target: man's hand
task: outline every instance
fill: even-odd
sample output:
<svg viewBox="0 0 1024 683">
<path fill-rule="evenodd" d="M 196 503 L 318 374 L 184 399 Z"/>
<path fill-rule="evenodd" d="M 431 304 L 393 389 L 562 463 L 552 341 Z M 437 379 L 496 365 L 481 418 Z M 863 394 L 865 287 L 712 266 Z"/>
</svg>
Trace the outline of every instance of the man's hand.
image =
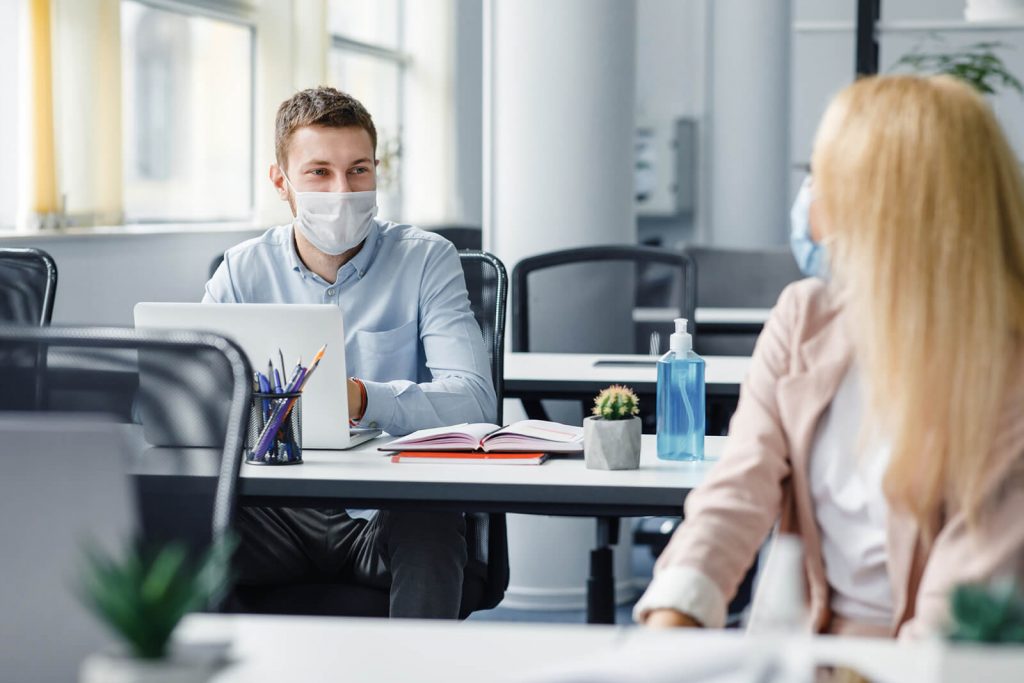
<svg viewBox="0 0 1024 683">
<path fill-rule="evenodd" d="M 644 625 L 652 628 L 671 628 L 675 627 L 692 628 L 702 628 L 702 625 L 691 617 L 675 610 L 669 609 L 658 609 L 650 612 L 644 622 Z"/>
<path fill-rule="evenodd" d="M 352 378 L 348 378 L 347 385 L 349 419 L 355 421 L 361 419 L 365 412 L 366 407 L 364 404 L 363 391 L 359 384 Z"/>
</svg>

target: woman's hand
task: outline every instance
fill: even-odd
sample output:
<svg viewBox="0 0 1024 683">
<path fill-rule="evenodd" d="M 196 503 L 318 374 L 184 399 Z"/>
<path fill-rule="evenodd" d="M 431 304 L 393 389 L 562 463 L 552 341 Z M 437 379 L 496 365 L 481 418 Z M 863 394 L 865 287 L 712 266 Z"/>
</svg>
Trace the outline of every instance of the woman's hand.
<svg viewBox="0 0 1024 683">
<path fill-rule="evenodd" d="M 672 628 L 676 627 L 689 628 L 703 628 L 701 624 L 691 617 L 687 615 L 672 609 L 658 609 L 650 612 L 644 622 L 644 625 L 653 628 Z"/>
</svg>

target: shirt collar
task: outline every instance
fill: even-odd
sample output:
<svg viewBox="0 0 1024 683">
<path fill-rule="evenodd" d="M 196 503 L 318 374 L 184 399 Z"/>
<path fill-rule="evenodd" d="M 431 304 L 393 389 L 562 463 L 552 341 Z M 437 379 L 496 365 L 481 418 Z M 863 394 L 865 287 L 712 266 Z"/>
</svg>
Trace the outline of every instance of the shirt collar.
<svg viewBox="0 0 1024 683">
<path fill-rule="evenodd" d="M 379 248 L 380 228 L 376 217 L 370 227 L 362 249 L 349 261 L 339 269 L 339 281 L 343 270 L 350 264 L 355 271 L 357 277 L 362 278 L 371 266 Z M 316 277 L 302 262 L 297 252 L 294 234 L 295 227 L 293 222 L 288 228 L 288 236 L 286 254 L 290 267 L 293 271 L 297 272 L 304 278 Z"/>
<path fill-rule="evenodd" d="M 298 255 L 295 242 L 294 231 L 294 222 L 288 226 L 288 237 L 286 241 L 287 245 L 285 251 L 290 266 L 293 271 L 300 273 L 304 278 L 308 275 L 312 274 L 304 265 Z"/>
</svg>

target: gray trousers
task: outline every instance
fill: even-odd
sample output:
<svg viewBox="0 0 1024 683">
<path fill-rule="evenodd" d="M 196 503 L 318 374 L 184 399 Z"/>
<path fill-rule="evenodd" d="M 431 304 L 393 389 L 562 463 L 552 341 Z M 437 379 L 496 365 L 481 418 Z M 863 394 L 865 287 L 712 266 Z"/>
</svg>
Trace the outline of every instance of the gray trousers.
<svg viewBox="0 0 1024 683">
<path fill-rule="evenodd" d="M 464 572 L 467 563 L 466 522 L 462 513 L 407 510 L 379 511 L 372 520 L 354 519 L 341 509 L 241 508 L 236 523 L 240 537 L 236 568 L 238 584 L 250 586 L 293 583 L 306 580 L 344 580 L 389 590 L 391 618 L 458 618 L 461 605 Z"/>
</svg>

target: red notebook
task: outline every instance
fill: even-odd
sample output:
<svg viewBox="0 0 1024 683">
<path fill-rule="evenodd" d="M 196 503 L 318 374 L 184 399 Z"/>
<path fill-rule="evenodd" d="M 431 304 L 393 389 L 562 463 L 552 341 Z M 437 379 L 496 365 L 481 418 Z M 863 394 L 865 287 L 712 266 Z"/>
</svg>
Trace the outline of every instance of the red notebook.
<svg viewBox="0 0 1024 683">
<path fill-rule="evenodd" d="M 446 451 L 420 451 L 416 452 L 401 452 L 390 457 L 393 463 L 451 464 L 487 464 L 510 465 L 540 465 L 548 458 L 548 453 L 530 453 L 526 452 L 506 453 L 456 452 Z"/>
</svg>

